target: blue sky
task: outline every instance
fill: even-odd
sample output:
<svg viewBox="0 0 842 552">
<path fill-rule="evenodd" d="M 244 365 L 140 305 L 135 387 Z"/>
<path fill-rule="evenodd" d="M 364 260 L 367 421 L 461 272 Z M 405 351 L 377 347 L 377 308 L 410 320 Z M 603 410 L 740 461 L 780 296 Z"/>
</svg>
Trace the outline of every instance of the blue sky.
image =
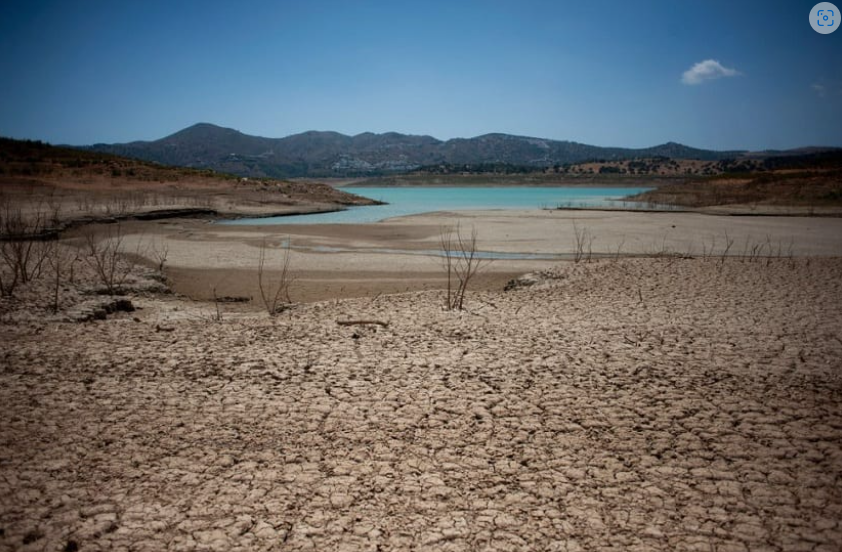
<svg viewBox="0 0 842 552">
<path fill-rule="evenodd" d="M 641 147 L 672 141 L 713 149 L 759 149 L 842 144 L 842 31 L 823 36 L 810 29 L 808 16 L 814 1 L 539 1 L 282 1 L 74 1 L 4 0 L 0 10 L 0 135 L 73 144 L 157 139 L 197 122 L 210 122 L 251 134 L 279 137 L 308 130 L 333 130 L 348 134 L 394 131 L 447 139 L 499 132 L 578 141 L 603 146 Z"/>
</svg>

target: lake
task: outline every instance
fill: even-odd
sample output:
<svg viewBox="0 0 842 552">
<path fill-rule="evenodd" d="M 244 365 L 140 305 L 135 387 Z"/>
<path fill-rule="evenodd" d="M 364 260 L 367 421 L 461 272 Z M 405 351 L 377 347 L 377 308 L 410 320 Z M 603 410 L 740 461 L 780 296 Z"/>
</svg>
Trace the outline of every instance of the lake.
<svg viewBox="0 0 842 552">
<path fill-rule="evenodd" d="M 388 203 L 386 205 L 354 207 L 339 212 L 273 217 L 240 219 L 220 222 L 223 224 L 248 225 L 283 224 L 354 223 L 371 223 L 390 218 L 439 211 L 501 209 L 534 209 L 564 207 L 589 208 L 634 208 L 636 204 L 631 202 L 626 205 L 622 198 L 652 189 L 648 187 L 345 187 L 344 191 Z"/>
</svg>

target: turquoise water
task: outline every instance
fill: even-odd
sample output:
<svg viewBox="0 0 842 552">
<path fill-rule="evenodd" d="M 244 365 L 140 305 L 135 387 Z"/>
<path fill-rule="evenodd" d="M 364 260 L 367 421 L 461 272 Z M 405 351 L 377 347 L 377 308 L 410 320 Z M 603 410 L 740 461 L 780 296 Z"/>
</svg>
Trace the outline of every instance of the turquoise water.
<svg viewBox="0 0 842 552">
<path fill-rule="evenodd" d="M 490 209 L 534 209 L 564 207 L 588 207 L 592 208 L 617 207 L 635 208 L 635 203 L 624 204 L 622 198 L 651 189 L 646 187 L 629 188 L 603 187 L 598 188 L 582 187 L 346 187 L 345 191 L 388 203 L 387 205 L 355 207 L 340 212 L 290 216 L 241 219 L 223 222 L 223 224 L 259 225 L 272 224 L 364 223 L 377 222 L 388 218 L 440 211 Z"/>
</svg>

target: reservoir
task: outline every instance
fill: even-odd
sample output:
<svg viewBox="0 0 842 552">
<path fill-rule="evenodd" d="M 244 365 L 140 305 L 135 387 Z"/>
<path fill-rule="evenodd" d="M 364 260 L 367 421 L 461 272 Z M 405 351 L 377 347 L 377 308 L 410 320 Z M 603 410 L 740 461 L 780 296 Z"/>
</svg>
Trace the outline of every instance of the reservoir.
<svg viewBox="0 0 842 552">
<path fill-rule="evenodd" d="M 506 209 L 600 208 L 620 208 L 633 209 L 644 204 L 624 201 L 623 198 L 650 190 L 650 187 L 527 187 L 523 186 L 503 187 L 344 187 L 344 191 L 386 203 L 385 205 L 351 207 L 343 211 L 302 215 L 240 219 L 220 223 L 240 225 L 346 223 L 372 223 L 390 218 L 439 211 Z"/>
</svg>

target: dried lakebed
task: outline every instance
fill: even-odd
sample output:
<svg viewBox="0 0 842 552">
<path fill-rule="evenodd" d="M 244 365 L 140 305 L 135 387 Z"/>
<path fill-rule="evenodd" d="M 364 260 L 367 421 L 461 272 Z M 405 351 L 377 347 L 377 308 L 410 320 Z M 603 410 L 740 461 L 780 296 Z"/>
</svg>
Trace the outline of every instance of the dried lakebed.
<svg viewBox="0 0 842 552">
<path fill-rule="evenodd" d="M 443 312 L 439 291 L 301 305 L 281 317 L 233 316 L 212 323 L 204 305 L 163 299 L 138 299 L 139 312 L 89 324 L 1 324 L 0 550 L 398 550 L 837 550 L 842 539 L 842 386 L 842 259 L 740 260 L 635 259 L 563 266 L 542 275 L 542 283 L 512 292 L 469 295 L 469 313 Z M 337 320 L 378 319 L 389 326 L 341 326 Z"/>
</svg>

